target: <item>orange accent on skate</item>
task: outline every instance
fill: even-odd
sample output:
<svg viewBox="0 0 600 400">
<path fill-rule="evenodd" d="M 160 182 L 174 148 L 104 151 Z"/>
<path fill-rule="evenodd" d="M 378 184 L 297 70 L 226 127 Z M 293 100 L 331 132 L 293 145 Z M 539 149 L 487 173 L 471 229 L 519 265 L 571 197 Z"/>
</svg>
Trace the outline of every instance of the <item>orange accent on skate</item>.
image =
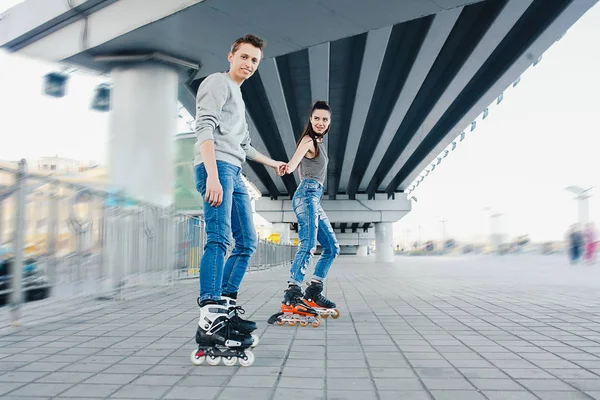
<svg viewBox="0 0 600 400">
<path fill-rule="evenodd" d="M 289 306 L 284 304 L 282 304 L 281 308 L 281 312 L 286 313 L 293 313 L 294 309 L 294 307 L 293 306 Z"/>
<path fill-rule="evenodd" d="M 291 313 L 296 315 L 305 316 L 314 316 L 314 313 L 309 312 L 307 308 L 302 305 L 293 306 L 289 306 L 282 303 L 281 310 L 284 313 Z"/>
<path fill-rule="evenodd" d="M 323 308 L 319 306 L 313 301 L 311 301 L 304 299 L 304 301 L 309 307 L 314 308 Z"/>
</svg>

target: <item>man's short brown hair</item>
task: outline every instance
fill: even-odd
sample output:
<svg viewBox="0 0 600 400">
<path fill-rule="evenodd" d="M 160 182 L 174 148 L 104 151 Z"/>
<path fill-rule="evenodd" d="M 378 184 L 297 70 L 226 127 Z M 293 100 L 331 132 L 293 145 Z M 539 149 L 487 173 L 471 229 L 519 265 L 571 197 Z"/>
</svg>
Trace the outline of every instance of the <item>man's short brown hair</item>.
<svg viewBox="0 0 600 400">
<path fill-rule="evenodd" d="M 231 53 L 234 54 L 238 49 L 240 45 L 246 43 L 251 45 L 261 50 L 261 53 L 263 53 L 263 49 L 265 45 L 265 41 L 259 37 L 249 34 L 235 40 L 231 47 Z"/>
</svg>

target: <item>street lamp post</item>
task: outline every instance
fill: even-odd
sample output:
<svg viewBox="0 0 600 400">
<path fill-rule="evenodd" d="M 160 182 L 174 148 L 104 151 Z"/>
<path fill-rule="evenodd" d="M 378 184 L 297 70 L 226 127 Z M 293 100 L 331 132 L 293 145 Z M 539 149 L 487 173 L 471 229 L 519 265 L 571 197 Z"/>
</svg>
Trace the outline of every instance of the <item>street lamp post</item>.
<svg viewBox="0 0 600 400">
<path fill-rule="evenodd" d="M 448 221 L 443 217 L 442 216 L 440 220 L 441 226 L 441 242 L 442 250 L 445 249 L 445 241 L 446 233 L 445 235 L 446 229 L 446 224 Z"/>
<path fill-rule="evenodd" d="M 494 211 L 491 208 L 487 207 L 482 210 L 488 212 L 490 227 L 490 243 L 492 247 L 495 251 L 499 250 L 500 246 L 502 245 L 503 239 L 501 223 L 501 219 L 502 213 Z"/>
</svg>

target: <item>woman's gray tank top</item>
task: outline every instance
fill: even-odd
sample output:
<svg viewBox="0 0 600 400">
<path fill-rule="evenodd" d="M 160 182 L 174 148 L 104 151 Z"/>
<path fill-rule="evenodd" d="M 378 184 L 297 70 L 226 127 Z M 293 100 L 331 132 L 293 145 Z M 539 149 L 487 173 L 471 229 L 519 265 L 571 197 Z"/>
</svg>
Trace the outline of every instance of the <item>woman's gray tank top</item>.
<svg viewBox="0 0 600 400">
<path fill-rule="evenodd" d="M 324 185 L 324 183 L 327 171 L 328 160 L 328 156 L 322 143 L 317 143 L 319 147 L 319 156 L 311 159 L 306 157 L 303 157 L 300 164 L 301 166 L 301 174 L 303 179 L 305 178 L 314 179 L 322 185 Z"/>
</svg>

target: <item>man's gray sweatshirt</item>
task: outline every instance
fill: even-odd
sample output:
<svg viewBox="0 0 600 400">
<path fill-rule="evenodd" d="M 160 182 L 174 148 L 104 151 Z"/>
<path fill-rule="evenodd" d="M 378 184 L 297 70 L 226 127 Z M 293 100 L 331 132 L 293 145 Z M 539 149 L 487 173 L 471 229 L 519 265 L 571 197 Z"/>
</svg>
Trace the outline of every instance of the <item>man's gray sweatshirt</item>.
<svg viewBox="0 0 600 400">
<path fill-rule="evenodd" d="M 205 140 L 213 140 L 214 142 L 216 160 L 221 160 L 240 167 L 246 158 L 254 159 L 257 152 L 251 145 L 248 128 L 245 116 L 245 107 L 240 88 L 227 73 L 215 73 L 206 77 L 198 89 L 196 100 L 196 109 L 195 132 L 197 140 L 194 146 L 195 155 L 194 160 L 194 166 L 203 163 L 200 146 Z"/>
</svg>

